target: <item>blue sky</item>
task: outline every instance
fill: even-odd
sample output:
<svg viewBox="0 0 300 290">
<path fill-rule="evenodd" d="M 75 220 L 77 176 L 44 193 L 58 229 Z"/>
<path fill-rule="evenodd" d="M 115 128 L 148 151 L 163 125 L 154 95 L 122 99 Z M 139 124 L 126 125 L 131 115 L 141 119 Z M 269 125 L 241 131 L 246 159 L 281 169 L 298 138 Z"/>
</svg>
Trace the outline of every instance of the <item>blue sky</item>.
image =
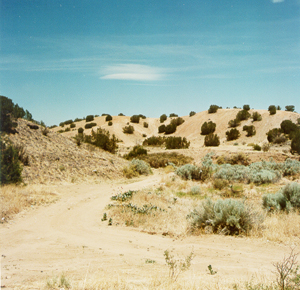
<svg viewBox="0 0 300 290">
<path fill-rule="evenodd" d="M 211 104 L 216 104 L 225 108 L 247 104 L 256 109 L 267 109 L 269 105 L 295 105 L 296 111 L 300 112 L 300 0 L 210 0 L 204 1 L 148 0 L 0 0 L 1 45 L 0 58 L 0 94 L 8 97 L 33 114 L 34 119 L 43 121 L 49 126 L 63 121 L 92 114 L 108 113 L 114 115 L 121 113 L 126 115 L 143 114 L 149 117 L 158 117 L 162 114 L 178 113 L 182 117 L 191 111 L 199 112 L 208 109 Z"/>
</svg>

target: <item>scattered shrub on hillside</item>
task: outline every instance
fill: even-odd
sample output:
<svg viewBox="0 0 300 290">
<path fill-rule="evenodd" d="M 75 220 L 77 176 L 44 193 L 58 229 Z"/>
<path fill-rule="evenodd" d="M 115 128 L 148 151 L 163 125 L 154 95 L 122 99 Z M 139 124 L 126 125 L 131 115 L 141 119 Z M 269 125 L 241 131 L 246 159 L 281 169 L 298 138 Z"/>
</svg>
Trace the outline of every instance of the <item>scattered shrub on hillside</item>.
<svg viewBox="0 0 300 290">
<path fill-rule="evenodd" d="M 22 180 L 22 168 L 20 164 L 19 157 L 19 150 L 12 145 L 0 139 L 0 181 L 1 185 L 8 184 L 16 184 L 21 182 Z"/>
<path fill-rule="evenodd" d="M 112 119 L 113 119 L 111 115 L 107 114 L 105 120 L 106 121 L 112 121 Z"/>
<path fill-rule="evenodd" d="M 171 134 L 175 132 L 177 127 L 175 124 L 170 124 L 166 126 L 165 127 L 165 133 L 166 135 Z"/>
<path fill-rule="evenodd" d="M 262 146 L 262 150 L 265 152 L 268 152 L 270 148 L 270 144 L 266 142 L 264 142 Z"/>
<path fill-rule="evenodd" d="M 190 144 L 185 137 L 169 137 L 165 139 L 166 149 L 182 149 L 189 148 Z"/>
<path fill-rule="evenodd" d="M 188 180 L 201 180 L 201 175 L 202 171 L 201 168 L 195 165 L 190 164 L 186 164 L 176 169 L 175 173 L 183 179 Z"/>
<path fill-rule="evenodd" d="M 277 193 L 273 194 L 267 194 L 263 195 L 263 207 L 267 209 L 268 211 L 279 210 L 285 210 L 289 211 L 293 208 L 300 208 L 300 184 L 294 182 L 286 185 L 282 188 Z"/>
<path fill-rule="evenodd" d="M 201 135 L 207 135 L 215 132 L 216 126 L 216 124 L 211 121 L 207 122 L 204 122 L 201 127 Z"/>
<path fill-rule="evenodd" d="M 247 125 L 243 126 L 243 131 L 246 131 L 247 133 L 247 135 L 245 136 L 249 137 L 254 136 L 256 134 L 256 130 L 254 126 L 252 125 L 248 126 Z"/>
<path fill-rule="evenodd" d="M 246 120 L 247 120 L 251 117 L 250 113 L 246 110 L 242 110 L 238 112 L 236 116 L 236 119 L 241 121 Z"/>
<path fill-rule="evenodd" d="M 280 128 L 274 128 L 270 130 L 266 133 L 268 141 L 271 143 L 273 143 L 275 140 L 277 138 L 283 135 L 282 134 L 282 133 Z"/>
<path fill-rule="evenodd" d="M 82 134 L 84 131 L 85 130 L 81 127 L 79 128 L 78 129 L 78 134 Z"/>
<path fill-rule="evenodd" d="M 65 124 L 63 123 L 65 122 L 61 122 L 60 124 L 59 122 L 59 126 L 63 128 Z"/>
<path fill-rule="evenodd" d="M 84 120 L 84 118 L 75 118 L 74 122 L 78 122 Z"/>
<path fill-rule="evenodd" d="M 110 120 L 108 123 L 108 126 L 112 126 L 113 124 L 112 120 L 111 122 Z"/>
<path fill-rule="evenodd" d="M 249 111 L 250 109 L 250 105 L 246 104 L 243 106 L 243 110 Z"/>
<path fill-rule="evenodd" d="M 214 179 L 213 181 L 213 185 L 214 189 L 221 190 L 225 188 L 226 187 L 228 187 L 229 183 L 227 180 L 221 179 Z"/>
<path fill-rule="evenodd" d="M 134 158 L 139 157 L 142 155 L 147 155 L 147 150 L 142 147 L 143 146 L 138 145 L 136 146 L 134 146 L 132 150 L 127 154 L 126 153 L 123 157 L 128 160 L 130 160 Z"/>
<path fill-rule="evenodd" d="M 295 106 L 293 105 L 289 105 L 285 106 L 285 111 L 287 111 L 294 112 L 295 110 Z"/>
<path fill-rule="evenodd" d="M 166 129 L 166 126 L 164 125 L 162 125 L 158 127 L 158 133 L 165 133 Z"/>
<path fill-rule="evenodd" d="M 123 127 L 123 133 L 128 134 L 133 134 L 134 130 L 134 127 L 130 125 Z"/>
<path fill-rule="evenodd" d="M 215 105 L 210 105 L 210 108 L 208 110 L 209 115 L 211 113 L 216 113 L 219 108 L 219 106 Z"/>
<path fill-rule="evenodd" d="M 297 131 L 297 132 L 294 136 L 291 143 L 291 152 L 293 153 L 298 152 L 296 153 L 300 154 L 300 131 Z"/>
<path fill-rule="evenodd" d="M 104 129 L 100 128 L 98 128 L 96 132 L 92 130 L 91 135 L 85 135 L 84 138 L 84 142 L 89 143 L 106 151 L 108 151 L 112 153 L 115 153 L 118 147 L 117 143 L 118 141 L 115 135 L 112 135 L 112 137 L 110 137 L 110 133 Z"/>
<path fill-rule="evenodd" d="M 276 114 L 276 106 L 274 105 L 270 105 L 268 109 L 268 110 L 271 116 L 272 115 Z"/>
<path fill-rule="evenodd" d="M 123 169 L 123 173 L 129 175 L 127 174 L 131 171 L 138 173 L 140 175 L 147 175 L 152 174 L 151 168 L 150 168 L 149 164 L 144 161 L 137 159 L 133 159 L 129 164 L 128 166 Z M 138 176 L 135 174 L 133 174 L 133 176 Z M 126 177 L 128 178 L 127 175 Z"/>
<path fill-rule="evenodd" d="M 171 124 L 177 126 L 175 127 L 179 126 L 185 122 L 183 118 L 179 117 L 178 118 L 172 119 L 170 123 Z"/>
<path fill-rule="evenodd" d="M 229 127 L 232 128 L 238 127 L 241 123 L 239 119 L 235 118 L 235 119 L 229 121 L 228 124 Z"/>
<path fill-rule="evenodd" d="M 86 116 L 86 122 L 90 122 L 94 120 L 94 115 L 90 115 Z"/>
<path fill-rule="evenodd" d="M 261 149 L 262 149 L 260 145 L 256 144 L 254 144 L 253 147 L 254 150 L 257 151 L 261 151 Z"/>
<path fill-rule="evenodd" d="M 227 141 L 235 140 L 239 138 L 240 137 L 240 133 L 239 130 L 238 130 L 234 128 L 229 131 L 226 131 Z"/>
<path fill-rule="evenodd" d="M 65 127 L 65 132 L 67 132 L 71 131 L 70 128 L 71 127 L 67 127 L 66 129 Z"/>
<path fill-rule="evenodd" d="M 171 117 L 178 117 L 178 115 L 174 113 L 172 113 L 168 116 Z"/>
<path fill-rule="evenodd" d="M 261 121 L 262 119 L 262 118 L 261 114 L 257 112 L 253 112 L 252 116 L 253 122 L 257 121 Z"/>
<path fill-rule="evenodd" d="M 73 120 L 71 119 L 64 122 L 65 125 L 69 125 L 73 123 Z"/>
<path fill-rule="evenodd" d="M 236 164 L 240 165 L 244 165 L 246 166 L 250 164 L 250 160 L 248 156 L 247 156 L 243 153 L 235 153 L 237 154 L 229 155 L 222 155 L 218 157 L 216 162 L 220 165 L 223 164 L 227 164 L 236 165 Z"/>
<path fill-rule="evenodd" d="M 218 136 L 216 135 L 218 134 L 209 133 L 211 134 L 206 135 L 204 141 L 204 145 L 208 147 L 215 146 L 219 146 L 220 144 L 220 140 Z"/>
<path fill-rule="evenodd" d="M 119 113 L 118 116 L 126 116 L 122 113 Z"/>
<path fill-rule="evenodd" d="M 140 117 L 139 115 L 133 115 L 132 117 L 131 115 L 130 122 L 135 123 L 139 123 Z"/>
<path fill-rule="evenodd" d="M 282 121 L 280 125 L 281 129 L 281 133 L 282 132 L 285 134 L 289 134 L 294 131 L 294 132 L 299 130 L 297 125 L 290 120 L 285 120 L 283 121 Z"/>
<path fill-rule="evenodd" d="M 297 124 L 300 125 L 300 118 L 297 119 Z"/>
<path fill-rule="evenodd" d="M 278 110 L 281 110 L 281 107 L 279 105 L 275 108 Z"/>
<path fill-rule="evenodd" d="M 208 226 L 214 234 L 215 233 L 226 235 L 231 235 L 248 234 L 252 227 L 257 223 L 261 223 L 262 219 L 257 213 L 253 211 L 244 203 L 240 201 L 231 199 L 218 200 L 215 202 L 210 199 L 206 199 L 197 207 L 190 213 L 188 217 L 191 222 L 192 230 L 199 229 L 207 229 Z"/>
<path fill-rule="evenodd" d="M 143 141 L 143 146 L 160 146 L 164 144 L 165 142 L 165 137 L 157 136 L 159 137 L 153 136 L 148 138 Z"/>
<path fill-rule="evenodd" d="M 196 113 L 195 111 L 191 111 L 189 114 L 190 117 L 194 116 Z"/>
<path fill-rule="evenodd" d="M 72 123 L 71 125 L 70 123 L 70 128 L 75 128 L 76 126 L 76 124 Z"/>
<path fill-rule="evenodd" d="M 146 122 L 144 122 L 143 125 L 144 128 L 148 128 L 149 126 L 150 125 Z"/>
<path fill-rule="evenodd" d="M 160 123 L 163 123 L 166 119 L 167 121 L 167 116 L 168 115 L 164 114 L 160 116 Z"/>
<path fill-rule="evenodd" d="M 95 126 L 97 126 L 97 124 L 92 122 L 93 123 L 88 123 L 85 125 L 85 129 L 89 129 Z"/>
<path fill-rule="evenodd" d="M 151 167 L 156 168 L 165 167 L 171 164 L 174 166 L 182 166 L 182 165 L 190 163 L 193 159 L 192 157 L 189 157 L 182 154 L 179 154 L 175 152 L 167 153 L 169 152 L 165 152 L 161 153 L 155 153 L 139 156 L 139 160 L 140 159 L 148 163 Z"/>
</svg>

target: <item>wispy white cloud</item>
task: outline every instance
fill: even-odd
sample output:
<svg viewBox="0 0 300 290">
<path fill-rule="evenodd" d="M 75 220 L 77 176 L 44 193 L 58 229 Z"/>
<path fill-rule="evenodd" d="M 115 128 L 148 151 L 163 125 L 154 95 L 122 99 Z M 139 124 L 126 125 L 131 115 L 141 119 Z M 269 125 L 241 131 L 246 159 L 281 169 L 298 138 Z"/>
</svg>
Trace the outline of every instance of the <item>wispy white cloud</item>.
<svg viewBox="0 0 300 290">
<path fill-rule="evenodd" d="M 127 80 L 142 81 L 153 81 L 162 80 L 165 76 L 165 70 L 161 68 L 146 65 L 134 64 L 119 64 L 117 65 L 111 65 L 107 67 L 100 73 L 105 74 L 99 78 L 104 79 Z"/>
<path fill-rule="evenodd" d="M 279 3 L 284 2 L 284 0 L 271 0 L 272 3 Z"/>
</svg>

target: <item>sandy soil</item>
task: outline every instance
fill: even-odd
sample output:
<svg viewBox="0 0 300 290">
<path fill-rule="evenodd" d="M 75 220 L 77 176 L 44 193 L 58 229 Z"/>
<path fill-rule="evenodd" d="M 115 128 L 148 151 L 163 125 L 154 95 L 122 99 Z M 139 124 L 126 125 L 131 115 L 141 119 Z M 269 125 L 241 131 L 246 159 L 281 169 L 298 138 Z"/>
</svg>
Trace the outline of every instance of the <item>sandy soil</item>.
<svg viewBox="0 0 300 290">
<path fill-rule="evenodd" d="M 33 208 L 18 215 L 15 219 L 8 223 L 0 225 L 1 265 L 1 286 L 7 289 L 21 289 L 24 285 L 31 289 L 40 289 L 41 285 L 45 285 L 47 278 L 63 273 L 75 280 L 89 279 L 94 275 L 109 274 L 112 278 L 118 277 L 136 285 L 158 274 L 168 276 L 168 271 L 163 254 L 165 250 L 174 250 L 174 254 L 180 257 L 187 256 L 193 249 L 196 256 L 192 262 L 190 270 L 182 275 L 182 279 L 191 279 L 210 282 L 226 281 L 228 282 L 255 279 L 259 277 L 273 278 L 273 262 L 280 261 L 291 249 L 287 246 L 256 239 L 212 235 L 192 236 L 176 239 L 165 236 L 144 233 L 132 228 L 109 226 L 107 222 L 102 222 L 101 219 L 112 194 L 129 190 L 134 190 L 151 186 L 159 186 L 162 176 L 156 173 L 149 177 L 144 177 L 127 184 L 117 181 L 93 185 L 67 185 L 53 186 L 53 190 L 61 197 L 59 201 L 46 207 Z M 212 265 L 213 269 L 217 271 L 217 275 L 208 275 L 207 265 Z M 157 261 L 153 264 L 146 264 L 147 259 Z"/>
</svg>

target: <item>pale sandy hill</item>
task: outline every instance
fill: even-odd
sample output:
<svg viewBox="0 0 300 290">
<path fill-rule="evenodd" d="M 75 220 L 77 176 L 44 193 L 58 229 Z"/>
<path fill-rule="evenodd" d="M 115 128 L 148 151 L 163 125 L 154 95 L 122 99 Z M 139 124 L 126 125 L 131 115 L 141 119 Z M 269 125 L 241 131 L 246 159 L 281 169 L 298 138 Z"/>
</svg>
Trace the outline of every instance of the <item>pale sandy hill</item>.
<svg viewBox="0 0 300 290">
<path fill-rule="evenodd" d="M 202 146 L 204 142 L 204 136 L 201 135 L 201 127 L 204 122 L 212 121 L 217 124 L 215 133 L 220 137 L 221 146 L 230 145 L 237 142 L 242 143 L 262 143 L 267 141 L 266 133 L 271 129 L 275 128 L 279 128 L 282 121 L 287 119 L 297 123 L 297 119 L 300 118 L 300 114 L 292 112 L 283 111 L 279 111 L 274 115 L 271 116 L 267 110 L 250 110 L 251 114 L 256 111 L 262 115 L 262 121 L 256 122 L 252 122 L 252 119 L 242 121 L 240 126 L 236 128 L 241 132 L 241 137 L 236 141 L 226 142 L 226 131 L 231 129 L 227 126 L 229 121 L 235 119 L 236 115 L 241 109 L 219 109 L 216 114 L 208 114 L 208 111 L 200 112 L 191 117 L 187 116 L 181 117 L 186 121 L 178 127 L 175 133 L 169 136 L 178 136 L 185 137 L 191 142 L 191 146 Z M 158 118 L 151 118 L 141 119 L 139 124 L 130 123 L 130 117 L 126 116 L 113 116 L 113 125 L 108 127 L 108 122 L 105 122 L 105 116 L 100 117 L 96 117 L 94 121 L 98 126 L 93 128 L 101 127 L 107 130 L 112 134 L 115 134 L 117 138 L 123 141 L 119 146 L 133 146 L 137 144 L 141 144 L 144 139 L 143 135 L 149 136 L 158 136 L 158 128 L 161 124 Z M 256 129 L 256 135 L 252 137 L 246 137 L 246 132 L 242 130 L 244 125 L 254 125 Z M 85 128 L 84 127 L 86 123 L 85 120 L 75 123 L 77 127 L 68 132 L 61 133 L 64 135 L 69 136 L 75 136 L 79 127 Z M 129 124 L 135 128 L 134 134 L 123 134 L 123 128 Z M 55 132 L 63 130 L 69 126 L 61 127 L 57 127 L 51 130 Z M 173 118 L 168 118 L 163 124 L 168 125 Z M 90 134 L 91 129 L 85 129 L 85 134 Z M 148 123 L 149 127 L 147 128 L 143 127 L 144 122 Z"/>
</svg>

